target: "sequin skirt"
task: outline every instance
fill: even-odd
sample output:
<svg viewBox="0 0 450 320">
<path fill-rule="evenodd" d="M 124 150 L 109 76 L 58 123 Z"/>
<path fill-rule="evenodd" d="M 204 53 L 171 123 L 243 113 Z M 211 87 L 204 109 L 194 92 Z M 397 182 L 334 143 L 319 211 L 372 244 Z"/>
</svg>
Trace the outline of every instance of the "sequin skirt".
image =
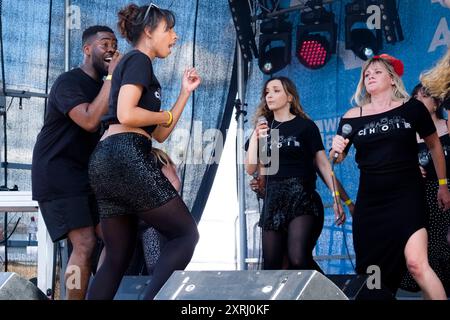
<svg viewBox="0 0 450 320">
<path fill-rule="evenodd" d="M 283 178 L 268 178 L 266 197 L 258 225 L 265 230 L 287 230 L 289 223 L 296 217 L 304 215 L 313 215 L 318 217 L 324 215 L 323 205 L 319 195 L 312 184 L 299 177 Z"/>
<path fill-rule="evenodd" d="M 99 142 L 90 159 L 89 166 L 89 178 L 91 186 L 97 199 L 100 218 L 104 218 L 121 215 L 134 214 L 139 211 L 150 210 L 161 206 L 179 195 L 158 167 L 151 153 L 152 146 L 151 141 L 145 136 L 135 133 L 119 133 L 111 136 Z"/>
</svg>

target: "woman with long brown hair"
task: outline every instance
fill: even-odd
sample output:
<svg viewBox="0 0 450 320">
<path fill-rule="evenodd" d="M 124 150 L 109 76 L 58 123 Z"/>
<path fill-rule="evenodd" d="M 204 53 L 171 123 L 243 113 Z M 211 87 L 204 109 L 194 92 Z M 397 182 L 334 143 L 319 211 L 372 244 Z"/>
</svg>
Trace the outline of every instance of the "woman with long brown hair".
<svg viewBox="0 0 450 320">
<path fill-rule="evenodd" d="M 246 160 L 246 170 L 248 174 L 253 174 L 261 168 L 266 179 L 264 204 L 259 223 L 262 231 L 263 269 L 281 269 L 283 265 L 283 257 L 287 254 L 290 269 L 314 269 L 322 271 L 313 258 L 312 252 L 323 227 L 324 217 L 324 208 L 320 197 L 316 191 L 316 167 L 320 170 L 329 189 L 333 191 L 333 183 L 330 164 L 326 155 L 319 130 L 313 121 L 309 119 L 300 104 L 299 97 L 295 84 L 289 79 L 285 77 L 274 77 L 267 81 L 263 88 L 260 104 L 255 115 L 255 129 L 249 141 Z M 341 206 L 335 202 L 334 208 L 337 223 L 341 224 L 346 220 Z M 265 147 L 270 152 L 270 163 L 266 163 L 258 156 Z M 266 122 L 257 121 L 261 116 L 265 116 Z M 278 167 L 277 172 L 270 172 L 274 167 Z M 279 155 L 277 160 L 275 154 Z"/>
</svg>

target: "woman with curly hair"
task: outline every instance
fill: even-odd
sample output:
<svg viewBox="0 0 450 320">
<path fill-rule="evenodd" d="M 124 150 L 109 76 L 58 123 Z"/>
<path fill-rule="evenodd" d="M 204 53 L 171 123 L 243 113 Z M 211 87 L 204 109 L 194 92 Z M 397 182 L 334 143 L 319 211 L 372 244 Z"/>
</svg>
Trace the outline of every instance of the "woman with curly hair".
<svg viewBox="0 0 450 320">
<path fill-rule="evenodd" d="M 437 63 L 435 67 L 425 72 L 421 75 L 420 80 L 423 86 L 431 96 L 438 99 L 442 102 L 446 102 L 446 105 L 442 105 L 445 109 L 449 109 L 450 105 L 450 49 L 448 49 L 446 53 Z"/>
<path fill-rule="evenodd" d="M 106 252 L 104 262 L 94 278 L 88 294 L 88 299 L 113 299 L 133 253 L 137 234 L 138 219 L 143 220 L 161 233 L 167 239 L 157 263 L 154 268 L 152 280 L 146 288 L 145 299 L 152 299 L 174 271 L 184 269 L 192 257 L 198 238 L 197 226 L 184 202 L 170 182 L 164 175 L 151 154 L 152 146 L 152 138 L 161 143 L 170 135 L 179 119 L 192 92 L 199 86 L 201 80 L 195 68 L 186 69 L 182 77 L 180 95 L 171 110 L 161 111 L 161 87 L 153 70 L 152 60 L 169 56 L 177 38 L 174 28 L 175 20 L 172 12 L 159 8 L 153 4 L 141 6 L 131 4 L 119 11 L 118 30 L 134 48 L 125 55 L 113 73 L 112 79 L 109 111 L 102 119 L 103 125 L 108 128 L 92 155 L 89 164 L 89 179 L 97 199 Z"/>
</svg>

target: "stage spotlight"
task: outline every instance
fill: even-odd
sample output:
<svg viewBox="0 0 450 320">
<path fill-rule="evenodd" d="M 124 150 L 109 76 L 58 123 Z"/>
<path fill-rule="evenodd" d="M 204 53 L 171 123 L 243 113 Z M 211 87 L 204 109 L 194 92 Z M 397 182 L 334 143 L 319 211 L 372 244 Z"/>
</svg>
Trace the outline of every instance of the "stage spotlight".
<svg viewBox="0 0 450 320">
<path fill-rule="evenodd" d="M 336 48 L 337 26 L 334 20 L 334 14 L 326 10 L 323 6 L 321 1 L 309 1 L 310 10 L 302 13 L 301 18 L 302 25 L 298 26 L 297 31 L 297 44 L 296 53 L 297 57 L 302 64 L 308 68 L 313 69 L 317 69 L 323 67 L 329 60 L 332 54 L 336 53 Z"/>
<path fill-rule="evenodd" d="M 261 71 L 266 74 L 273 74 L 285 68 L 291 61 L 291 35 L 292 27 L 290 23 L 286 21 L 281 17 L 264 21 L 260 24 L 260 29 L 261 33 L 259 37 L 259 57 L 258 64 Z"/>
<path fill-rule="evenodd" d="M 346 14 L 345 21 L 345 37 L 346 49 L 351 50 L 360 58 L 364 60 L 370 59 L 370 55 L 363 52 L 376 54 L 382 49 L 383 41 L 383 34 L 387 43 L 393 44 L 404 39 L 395 0 L 355 0 L 345 5 Z"/>
<path fill-rule="evenodd" d="M 345 30 L 345 48 L 348 50 L 352 50 L 356 56 L 363 60 L 366 60 L 379 53 L 382 48 L 382 34 L 380 29 L 369 30 L 367 26 L 367 22 L 370 16 L 367 13 L 367 6 L 377 3 L 376 0 L 369 1 L 360 0 L 358 1 L 354 1 L 346 5 Z"/>
<path fill-rule="evenodd" d="M 308 68 L 313 69 L 317 69 L 323 67 L 328 61 L 331 55 L 330 52 L 330 46 L 328 40 L 324 37 L 320 35 L 314 34 L 316 35 L 304 35 L 297 51 L 297 56 L 300 62 Z"/>
<path fill-rule="evenodd" d="M 358 57 L 363 60 L 366 60 L 370 58 L 379 53 L 379 51 L 376 36 L 369 29 L 365 29 L 355 28 L 350 31 L 351 45 L 351 49 L 354 53 Z"/>
</svg>

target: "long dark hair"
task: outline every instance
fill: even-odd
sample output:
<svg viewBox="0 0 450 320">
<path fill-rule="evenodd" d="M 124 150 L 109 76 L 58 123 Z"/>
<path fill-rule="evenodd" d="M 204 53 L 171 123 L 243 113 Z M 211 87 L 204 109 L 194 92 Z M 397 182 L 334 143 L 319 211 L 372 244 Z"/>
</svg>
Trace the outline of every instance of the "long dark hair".
<svg viewBox="0 0 450 320">
<path fill-rule="evenodd" d="M 122 9 L 118 13 L 118 30 L 125 39 L 134 46 L 137 42 L 146 27 L 153 31 L 158 26 L 160 22 L 164 20 L 166 23 L 166 30 L 173 28 L 175 24 L 175 15 L 169 10 L 161 9 L 154 5 L 149 5 L 139 6 L 132 3 Z"/>
<path fill-rule="evenodd" d="M 269 82 L 276 80 L 280 81 L 286 94 L 292 96 L 292 100 L 290 104 L 290 113 L 294 114 L 306 119 L 310 119 L 304 111 L 301 105 L 299 95 L 296 86 L 293 81 L 286 77 L 282 76 L 277 77 L 273 77 L 267 80 L 262 88 L 261 99 L 256 111 L 254 121 L 255 125 L 257 123 L 257 119 L 261 116 L 265 117 L 269 120 L 273 120 L 274 116 L 272 111 L 268 108 L 265 98 L 266 94 L 266 89 Z"/>
</svg>

